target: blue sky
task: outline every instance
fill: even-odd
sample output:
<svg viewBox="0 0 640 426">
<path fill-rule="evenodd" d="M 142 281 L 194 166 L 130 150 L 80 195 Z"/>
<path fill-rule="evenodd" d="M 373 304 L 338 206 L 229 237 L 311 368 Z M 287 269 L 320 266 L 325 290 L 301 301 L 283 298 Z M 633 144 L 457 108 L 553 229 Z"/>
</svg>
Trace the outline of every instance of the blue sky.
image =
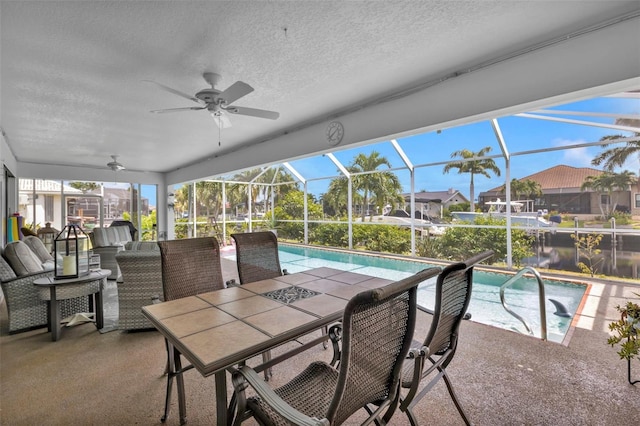
<svg viewBox="0 0 640 426">
<path fill-rule="evenodd" d="M 597 142 L 604 136 L 616 134 L 632 135 L 633 134 L 605 128 L 513 116 L 497 119 L 508 150 L 513 156 L 511 162 L 511 178 L 522 178 L 553 166 L 560 165 L 598 168 L 591 165 L 591 159 L 603 149 L 599 146 L 578 148 L 521 156 L 513 154 L 542 149 Z M 492 148 L 491 154 L 499 155 L 501 151 L 490 122 L 477 123 L 399 139 L 397 141 L 414 165 L 430 164 L 448 161 L 454 151 L 465 149 L 477 151 L 487 146 Z M 439 191 L 455 188 L 468 197 L 470 175 L 460 174 L 453 170 L 443 175 L 443 164 L 416 168 L 415 190 Z M 640 99 L 596 98 L 549 108 L 551 110 L 627 114 L 640 114 Z M 389 142 L 335 152 L 335 156 L 345 165 L 349 165 L 358 153 L 368 154 L 375 150 L 388 159 L 394 168 L 403 166 L 403 162 Z M 328 158 L 321 156 L 290 162 L 302 175 L 310 179 L 324 176 L 337 174 L 337 169 Z M 495 158 L 496 164 L 504 171 L 500 177 L 493 176 L 489 179 L 483 176 L 475 176 L 475 197 L 481 192 L 503 185 L 505 164 L 503 158 Z M 590 117 L 571 115 L 550 115 L 575 120 L 599 123 L 614 124 L 614 118 Z M 329 180 L 310 181 L 308 186 L 309 192 L 317 196 L 326 191 Z M 404 187 L 405 192 L 409 192 L 410 177 L 407 171 L 396 171 Z M 624 168 L 637 174 L 640 167 L 640 160 L 636 157 L 627 162 Z"/>
</svg>

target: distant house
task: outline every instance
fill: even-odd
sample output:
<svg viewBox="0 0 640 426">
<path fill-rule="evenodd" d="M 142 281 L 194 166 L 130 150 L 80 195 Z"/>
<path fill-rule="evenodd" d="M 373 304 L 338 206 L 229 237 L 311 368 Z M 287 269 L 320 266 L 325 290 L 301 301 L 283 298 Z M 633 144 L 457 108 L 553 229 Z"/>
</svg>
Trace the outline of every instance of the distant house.
<svg viewBox="0 0 640 426">
<path fill-rule="evenodd" d="M 102 209 L 103 223 L 106 227 L 115 219 L 122 218 L 123 213 L 137 210 L 131 204 L 137 202 L 129 189 L 102 187 L 95 191 L 84 192 L 66 184 L 62 185 L 60 181 L 31 179 L 19 179 L 19 211 L 25 219 L 24 223 L 29 225 L 36 222 L 36 227 L 44 227 L 48 221 L 52 227 L 59 230 L 69 223 L 73 223 L 85 228 L 91 229 L 99 224 Z M 146 215 L 150 214 L 149 200 L 145 197 L 140 197 L 140 208 L 141 214 Z"/>
<path fill-rule="evenodd" d="M 417 218 L 440 218 L 442 215 L 442 210 L 454 204 L 467 203 L 470 201 L 457 190 L 451 188 L 445 191 L 424 191 L 415 193 L 415 209 L 414 216 Z M 403 194 L 405 201 L 405 210 L 410 211 L 410 194 Z"/>
<path fill-rule="evenodd" d="M 44 227 L 47 222 L 51 223 L 51 226 L 59 230 L 67 223 L 66 219 L 62 216 L 63 191 L 63 186 L 60 181 L 49 180 L 19 179 L 19 211 L 25 219 L 24 223 L 28 226 L 32 224 L 35 218 L 38 218 L 36 226 Z M 72 197 L 83 193 L 79 190 L 64 184 L 64 191 L 65 197 Z"/>
<path fill-rule="evenodd" d="M 612 199 L 608 199 L 606 194 L 601 194 L 592 190 L 582 191 L 581 187 L 586 178 L 590 176 L 599 176 L 603 171 L 591 168 L 580 168 L 563 165 L 558 165 L 519 179 L 520 181 L 529 180 L 539 183 L 543 195 L 532 200 L 532 211 L 545 210 L 562 213 L 600 215 L 600 204 L 605 204 L 617 203 L 617 209 L 621 211 L 630 212 L 634 215 L 640 215 L 640 191 L 637 185 L 632 186 L 631 190 L 614 192 L 611 196 Z M 494 201 L 498 198 L 505 199 L 504 186 L 500 186 L 479 194 L 478 201 L 481 206 L 490 201 Z"/>
</svg>

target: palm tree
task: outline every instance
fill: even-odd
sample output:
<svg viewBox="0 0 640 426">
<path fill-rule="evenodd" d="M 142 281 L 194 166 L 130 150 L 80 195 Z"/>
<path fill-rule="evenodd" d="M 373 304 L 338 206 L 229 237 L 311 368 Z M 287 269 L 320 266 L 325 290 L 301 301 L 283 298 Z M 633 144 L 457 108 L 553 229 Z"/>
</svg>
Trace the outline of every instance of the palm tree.
<svg viewBox="0 0 640 426">
<path fill-rule="evenodd" d="M 472 159 L 486 156 L 492 149 L 489 145 L 476 152 L 465 149 L 453 152 L 450 158 L 461 158 L 464 160 L 449 162 L 443 169 L 443 173 L 447 173 L 452 169 L 457 169 L 459 174 L 468 173 L 471 175 L 470 182 L 470 211 L 475 211 L 475 206 L 474 201 L 475 197 L 474 182 L 474 175 L 481 175 L 490 178 L 489 171 L 493 172 L 496 176 L 500 176 L 500 170 L 493 159 Z"/>
<path fill-rule="evenodd" d="M 606 171 L 599 175 L 595 176 L 588 176 L 584 181 L 581 187 L 581 190 L 592 189 L 598 193 L 605 193 L 609 201 L 606 210 L 602 202 L 602 197 L 600 197 L 599 202 L 600 209 L 603 216 L 608 219 L 615 210 L 617 203 L 612 198 L 611 196 L 614 190 L 625 191 L 637 181 L 634 173 L 626 170 L 621 173 L 614 173 Z"/>
<path fill-rule="evenodd" d="M 379 198 L 379 202 L 384 202 L 387 198 L 392 199 L 397 199 L 402 190 L 401 186 L 397 177 L 394 173 L 387 171 L 382 171 L 374 173 L 358 174 L 353 177 L 354 189 L 362 194 L 362 208 L 361 217 L 364 222 L 369 202 L 372 195 L 376 198 Z M 351 173 L 375 172 L 379 167 L 384 166 L 391 167 L 390 162 L 377 151 L 372 151 L 368 156 L 362 153 L 357 155 L 348 169 Z"/>
<path fill-rule="evenodd" d="M 265 213 L 268 210 L 270 205 L 272 196 L 274 197 L 274 203 L 276 203 L 279 199 L 292 190 L 299 190 L 298 185 L 294 180 L 293 176 L 288 172 L 279 167 L 271 167 L 256 179 L 256 183 L 260 183 L 259 192 L 263 201 L 264 209 Z"/>
<path fill-rule="evenodd" d="M 217 216 L 220 210 L 222 199 L 222 186 L 221 182 L 201 181 L 196 183 L 196 198 L 199 204 L 205 209 L 207 217 L 210 217 L 213 210 L 213 215 Z"/>
<path fill-rule="evenodd" d="M 377 211 L 382 212 L 387 204 L 392 205 L 392 210 L 396 209 L 398 205 L 404 204 L 404 198 L 401 194 L 402 190 L 402 186 L 397 176 L 390 172 L 383 172 L 379 173 L 381 179 L 380 183 L 373 191 L 373 201 L 377 208 Z"/>
<path fill-rule="evenodd" d="M 592 161 L 592 165 L 598 166 L 602 163 L 604 169 L 611 172 L 617 167 L 623 167 L 624 163 L 631 157 L 636 154 L 640 160 L 640 141 L 628 141 L 625 145 L 606 149 L 595 157 Z M 625 137 L 622 135 L 609 135 L 601 138 L 600 141 L 613 141 Z M 601 147 L 606 148 L 610 146 L 610 144 L 605 144 Z M 636 137 L 640 136 L 640 133 L 635 133 Z"/>
<path fill-rule="evenodd" d="M 259 185 L 251 185 L 251 195 L 248 190 L 249 185 L 244 182 L 251 182 L 262 170 L 258 168 L 244 171 L 233 176 L 232 180 L 239 183 L 230 183 L 227 187 L 227 197 L 232 206 L 235 205 L 244 204 L 248 208 L 249 195 L 251 197 L 251 202 L 255 201 L 260 190 Z M 246 213 L 251 214 L 251 211 Z"/>
<path fill-rule="evenodd" d="M 347 177 L 341 176 L 331 180 L 327 192 L 321 195 L 322 202 L 334 212 L 334 215 L 338 216 L 346 214 L 348 202 L 348 185 L 349 181 Z M 352 193 L 353 203 L 361 203 L 361 195 L 357 193 Z"/>
<path fill-rule="evenodd" d="M 513 178 L 510 185 L 512 199 L 519 200 L 522 195 L 528 198 L 534 196 L 542 196 L 542 189 L 539 183 L 529 179 L 520 180 Z M 504 185 L 500 188 L 500 192 L 504 194 L 506 193 L 506 185 Z"/>
</svg>

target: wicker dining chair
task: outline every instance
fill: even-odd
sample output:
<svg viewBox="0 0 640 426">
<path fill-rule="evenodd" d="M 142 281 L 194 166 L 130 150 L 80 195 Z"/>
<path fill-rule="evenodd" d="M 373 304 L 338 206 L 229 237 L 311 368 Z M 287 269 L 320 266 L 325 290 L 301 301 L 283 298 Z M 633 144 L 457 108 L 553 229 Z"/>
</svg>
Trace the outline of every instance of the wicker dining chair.
<svg viewBox="0 0 640 426">
<path fill-rule="evenodd" d="M 260 232 L 237 233 L 231 235 L 235 243 L 238 274 L 241 284 L 243 284 L 281 276 L 287 273 L 286 270 L 281 269 L 279 258 L 277 237 L 272 231 L 262 231 Z"/>
<path fill-rule="evenodd" d="M 240 284 L 245 284 L 262 280 L 273 278 L 287 274 L 286 270 L 281 269 L 279 257 L 277 237 L 272 231 L 262 231 L 260 232 L 237 233 L 231 235 L 235 244 L 237 269 Z M 271 360 L 271 352 L 267 351 L 262 354 L 265 363 Z M 264 371 L 265 380 L 269 380 L 272 375 L 272 369 L 269 368 Z"/>
<path fill-rule="evenodd" d="M 173 300 L 225 288 L 222 274 L 220 258 L 220 250 L 218 241 L 213 237 L 187 239 L 164 241 L 159 241 L 158 245 L 160 249 L 161 259 L 163 292 L 165 301 Z M 184 390 L 184 383 L 182 373 L 192 366 L 182 368 L 181 363 L 180 352 L 165 340 L 168 357 L 168 365 L 175 365 L 175 371 L 168 371 L 164 416 L 160 419 L 164 422 L 167 418 L 169 413 L 173 379 L 176 378 L 178 389 L 178 401 L 181 425 L 186 422 L 186 410 Z"/>
<path fill-rule="evenodd" d="M 471 298 L 472 288 L 473 269 L 475 265 L 492 257 L 494 252 L 489 250 L 472 257 L 462 262 L 451 264 L 444 268 L 437 278 L 433 319 L 424 342 L 414 342 L 414 348 L 410 351 L 408 359 L 404 362 L 401 386 L 409 391 L 401 398 L 400 410 L 406 414 L 412 426 L 419 424 L 412 409 L 432 388 L 441 377 L 444 381 L 450 395 L 465 424 L 470 424 L 467 416 L 458 400 L 446 371 L 456 352 L 460 324 L 465 316 Z M 417 393 L 422 381 L 436 373 L 427 385 Z"/>
<path fill-rule="evenodd" d="M 399 396 L 399 383 L 403 361 L 409 351 L 416 318 L 417 288 L 419 284 L 438 274 L 440 268 L 431 268 L 381 288 L 360 292 L 349 301 L 344 311 L 342 323 L 331 327 L 342 327 L 339 361 L 337 368 L 322 361 L 314 362 L 288 383 L 274 390 L 251 367 L 243 366 L 233 371 L 233 380 L 237 402 L 235 426 L 252 416 L 262 425 L 338 425 L 343 423 L 355 412 L 373 403 L 377 405 L 376 409 L 369 412 L 368 422 L 373 421 L 383 425 L 383 418 L 390 418 L 397 407 Z M 248 384 L 252 387 L 257 395 L 246 399 L 245 393 Z"/>
</svg>

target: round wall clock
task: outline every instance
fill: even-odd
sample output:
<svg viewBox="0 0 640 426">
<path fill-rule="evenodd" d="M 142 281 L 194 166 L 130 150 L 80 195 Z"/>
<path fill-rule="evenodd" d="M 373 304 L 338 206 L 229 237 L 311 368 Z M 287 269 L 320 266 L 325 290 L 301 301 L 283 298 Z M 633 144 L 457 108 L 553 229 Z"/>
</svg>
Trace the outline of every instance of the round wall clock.
<svg viewBox="0 0 640 426">
<path fill-rule="evenodd" d="M 338 121 L 330 122 L 326 130 L 326 137 L 328 144 L 333 146 L 337 145 L 341 142 L 344 135 L 344 128 L 342 124 Z"/>
</svg>

